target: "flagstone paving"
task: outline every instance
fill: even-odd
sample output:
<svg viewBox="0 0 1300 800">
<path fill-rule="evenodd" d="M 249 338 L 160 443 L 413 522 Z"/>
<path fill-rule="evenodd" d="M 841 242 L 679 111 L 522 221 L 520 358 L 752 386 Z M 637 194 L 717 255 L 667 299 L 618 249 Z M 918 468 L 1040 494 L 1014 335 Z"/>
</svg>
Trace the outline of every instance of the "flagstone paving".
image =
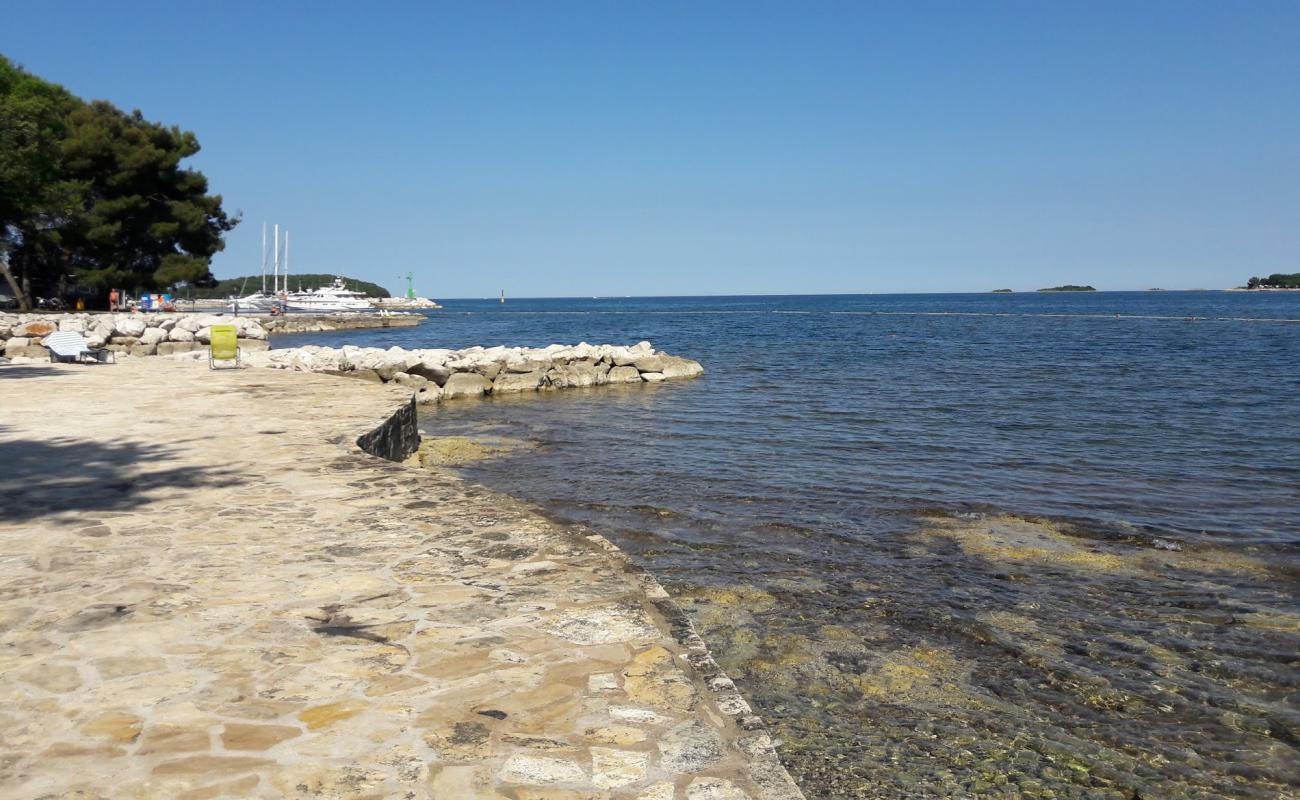
<svg viewBox="0 0 1300 800">
<path fill-rule="evenodd" d="M 366 455 L 354 442 L 407 400 L 400 389 L 321 375 L 255 370 L 209 372 L 205 366 L 142 358 L 117 365 L 0 367 L 0 798 L 417 798 L 539 800 L 781 800 L 800 797 L 756 719 L 658 586 L 602 538 L 550 522 L 522 503 L 453 478 Z"/>
</svg>

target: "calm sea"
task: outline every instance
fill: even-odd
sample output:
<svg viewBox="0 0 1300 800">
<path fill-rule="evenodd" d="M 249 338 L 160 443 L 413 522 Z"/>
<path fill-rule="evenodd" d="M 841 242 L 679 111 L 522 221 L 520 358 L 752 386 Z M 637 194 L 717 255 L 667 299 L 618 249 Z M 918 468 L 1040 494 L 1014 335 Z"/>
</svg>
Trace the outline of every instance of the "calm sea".
<svg viewBox="0 0 1300 800">
<path fill-rule="evenodd" d="M 276 347 L 306 343 L 417 347 L 651 342 L 660 349 L 698 359 L 708 371 L 701 380 L 625 389 L 603 388 L 449 404 L 423 415 L 426 433 L 509 439 L 529 445 L 460 469 L 470 479 L 536 502 L 558 517 L 586 523 L 636 556 L 678 596 L 726 667 L 780 736 L 789 766 L 811 797 L 1293 797 L 1300 782 L 1300 293 L 1147 292 L 1066 294 L 807 296 L 449 301 L 418 328 L 277 337 Z"/>
</svg>

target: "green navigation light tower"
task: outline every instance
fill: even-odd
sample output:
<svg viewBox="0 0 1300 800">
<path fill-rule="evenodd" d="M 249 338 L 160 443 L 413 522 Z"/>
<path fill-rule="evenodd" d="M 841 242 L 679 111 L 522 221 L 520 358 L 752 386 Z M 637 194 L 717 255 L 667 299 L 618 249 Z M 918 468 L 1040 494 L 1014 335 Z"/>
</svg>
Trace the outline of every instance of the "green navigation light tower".
<svg viewBox="0 0 1300 800">
<path fill-rule="evenodd" d="M 407 286 L 406 295 L 405 295 L 408 300 L 412 300 L 416 299 L 416 295 L 413 289 L 413 273 L 409 272 L 406 276 Z"/>
</svg>

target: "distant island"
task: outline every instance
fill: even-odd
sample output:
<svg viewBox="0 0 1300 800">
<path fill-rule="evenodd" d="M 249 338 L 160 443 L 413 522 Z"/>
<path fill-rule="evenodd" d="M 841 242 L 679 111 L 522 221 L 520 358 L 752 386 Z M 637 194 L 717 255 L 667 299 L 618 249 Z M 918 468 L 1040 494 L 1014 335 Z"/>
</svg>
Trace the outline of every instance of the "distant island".
<svg viewBox="0 0 1300 800">
<path fill-rule="evenodd" d="M 1097 290 L 1089 285 L 1063 285 L 1055 287 L 1039 289 L 1038 292 L 1092 292 Z"/>
<path fill-rule="evenodd" d="M 1013 290 L 1008 288 L 1001 289 L 995 289 L 990 293 L 1013 293 Z"/>
<path fill-rule="evenodd" d="M 1275 273 L 1265 278 L 1251 277 L 1248 281 L 1245 288 L 1250 289 L 1300 289 L 1300 273 L 1293 273 L 1289 274 Z"/>
<path fill-rule="evenodd" d="M 262 275 L 253 275 L 220 280 L 212 287 L 194 288 L 194 297 L 198 299 L 223 299 L 233 296 L 242 296 L 261 288 Z M 331 286 L 337 276 L 330 274 L 303 273 L 289 275 L 289 286 L 294 292 L 300 289 L 310 291 L 323 286 Z M 390 297 L 389 291 L 375 283 L 344 277 L 347 289 L 361 292 L 371 297 L 382 298 Z M 269 285 L 271 276 L 267 275 Z"/>
</svg>

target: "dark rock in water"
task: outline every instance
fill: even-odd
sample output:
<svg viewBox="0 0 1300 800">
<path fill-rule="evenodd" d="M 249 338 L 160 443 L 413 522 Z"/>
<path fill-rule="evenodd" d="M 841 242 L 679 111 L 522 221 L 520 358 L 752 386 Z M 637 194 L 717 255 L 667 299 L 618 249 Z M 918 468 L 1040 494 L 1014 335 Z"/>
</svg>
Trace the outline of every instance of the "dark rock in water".
<svg viewBox="0 0 1300 800">
<path fill-rule="evenodd" d="M 414 365 L 407 367 L 406 372 L 411 375 L 420 376 L 441 386 L 445 384 L 451 373 L 450 369 L 442 364 L 426 361 L 422 361 Z"/>
</svg>

